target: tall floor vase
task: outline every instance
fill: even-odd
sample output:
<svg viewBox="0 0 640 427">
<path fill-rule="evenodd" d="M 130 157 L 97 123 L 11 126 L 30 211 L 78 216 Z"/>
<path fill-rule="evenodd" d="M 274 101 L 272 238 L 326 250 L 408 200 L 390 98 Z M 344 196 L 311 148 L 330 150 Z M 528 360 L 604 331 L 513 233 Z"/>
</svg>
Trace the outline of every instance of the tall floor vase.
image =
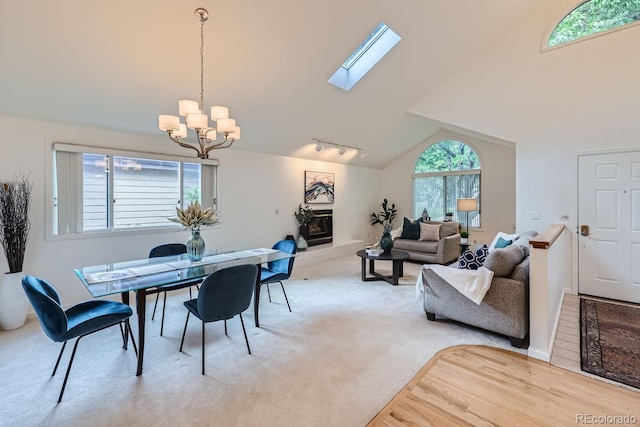
<svg viewBox="0 0 640 427">
<path fill-rule="evenodd" d="M 10 330 L 18 328 L 24 325 L 27 316 L 28 302 L 27 298 L 22 288 L 21 282 L 23 277 L 23 272 L 7 273 L 0 276 L 0 327 L 4 330 Z"/>
</svg>

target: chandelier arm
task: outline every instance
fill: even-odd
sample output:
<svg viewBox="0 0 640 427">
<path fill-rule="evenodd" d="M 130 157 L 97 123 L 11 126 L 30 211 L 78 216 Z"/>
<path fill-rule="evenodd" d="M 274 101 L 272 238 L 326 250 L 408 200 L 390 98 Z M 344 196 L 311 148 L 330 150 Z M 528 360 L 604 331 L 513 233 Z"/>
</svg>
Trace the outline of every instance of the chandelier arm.
<svg viewBox="0 0 640 427">
<path fill-rule="evenodd" d="M 198 152 L 200 155 L 200 151 L 196 146 L 189 144 L 181 142 L 180 139 L 177 138 L 173 136 L 172 131 L 167 131 L 168 134 L 171 140 L 176 143 L 185 148 L 189 148 L 194 150 Z"/>
<path fill-rule="evenodd" d="M 226 139 L 219 143 L 210 145 L 205 149 L 205 154 L 207 154 L 212 150 L 217 149 L 228 148 L 232 145 L 235 140 L 234 138 L 230 138 L 226 137 L 224 138 Z M 225 146 L 222 145 L 226 143 L 229 142 L 229 144 Z"/>
</svg>

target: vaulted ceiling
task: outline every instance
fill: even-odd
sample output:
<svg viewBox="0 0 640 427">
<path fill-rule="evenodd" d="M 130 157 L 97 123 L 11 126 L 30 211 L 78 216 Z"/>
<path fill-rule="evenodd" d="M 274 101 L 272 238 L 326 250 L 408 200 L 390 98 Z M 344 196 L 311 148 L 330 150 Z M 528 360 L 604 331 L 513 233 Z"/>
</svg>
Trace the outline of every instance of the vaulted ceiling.
<svg viewBox="0 0 640 427">
<path fill-rule="evenodd" d="M 177 114 L 177 99 L 199 99 L 199 24 L 193 15 L 197 6 L 207 8 L 211 17 L 205 25 L 205 106 L 227 105 L 242 128 L 242 136 L 234 149 L 346 163 L 380 169 L 448 123 L 430 112 L 429 100 L 438 89 L 537 11 L 554 4 L 557 0 L 403 0 L 395 2 L 378 0 L 332 0 L 316 1 L 284 0 L 112 0 L 103 2 L 80 0 L 23 0 L 3 3 L 3 23 L 0 27 L 0 114 L 148 134 L 170 144 L 166 136 L 158 130 L 157 114 Z M 381 20 L 390 25 L 403 39 L 348 93 L 326 82 L 328 78 Z M 362 148 L 369 154 L 364 160 L 352 152 L 340 157 L 335 150 L 314 151 L 311 137 Z M 454 110 L 463 99 L 450 99 L 446 111 Z M 495 131 L 478 123 L 477 131 Z M 534 36 L 541 41 L 543 33 Z"/>
</svg>

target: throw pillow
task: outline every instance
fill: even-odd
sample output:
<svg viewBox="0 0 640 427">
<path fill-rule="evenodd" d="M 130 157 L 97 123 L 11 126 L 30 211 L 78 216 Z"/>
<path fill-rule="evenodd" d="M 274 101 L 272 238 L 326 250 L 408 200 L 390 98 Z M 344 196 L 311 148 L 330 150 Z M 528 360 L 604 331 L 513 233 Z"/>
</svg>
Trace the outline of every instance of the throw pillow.
<svg viewBox="0 0 640 427">
<path fill-rule="evenodd" d="M 488 252 L 487 246 L 484 245 L 473 253 L 468 247 L 459 258 L 458 265 L 459 269 L 465 269 L 476 270 L 483 265 L 487 256 Z"/>
<path fill-rule="evenodd" d="M 501 232 L 498 232 L 494 238 L 494 239 L 488 248 L 489 252 L 493 251 L 497 242 L 499 238 L 502 238 L 506 240 L 511 240 L 512 242 L 518 238 L 520 236 L 517 234 L 509 234 Z"/>
<path fill-rule="evenodd" d="M 512 240 L 507 240 L 501 237 L 499 237 L 494 247 L 494 249 L 504 248 L 512 244 Z"/>
<path fill-rule="evenodd" d="M 478 264 L 475 254 L 467 248 L 460 256 L 458 261 L 459 269 L 477 270 L 481 265 Z"/>
<path fill-rule="evenodd" d="M 429 224 L 421 222 L 419 223 L 420 231 L 420 235 L 418 240 L 423 241 L 438 241 L 440 238 L 440 224 Z"/>
<path fill-rule="evenodd" d="M 504 248 L 495 249 L 488 254 L 483 266 L 488 269 L 494 272 L 494 277 L 510 277 L 516 267 L 524 258 L 524 248 L 518 245 L 510 245 Z"/>
<path fill-rule="evenodd" d="M 394 239 L 401 237 L 402 233 L 402 227 L 398 227 L 398 228 L 391 231 L 390 234 L 393 240 Z"/>
<path fill-rule="evenodd" d="M 420 237 L 420 221 L 413 221 L 405 217 L 403 221 L 403 227 L 402 231 L 401 238 L 406 239 L 418 240 Z"/>
</svg>

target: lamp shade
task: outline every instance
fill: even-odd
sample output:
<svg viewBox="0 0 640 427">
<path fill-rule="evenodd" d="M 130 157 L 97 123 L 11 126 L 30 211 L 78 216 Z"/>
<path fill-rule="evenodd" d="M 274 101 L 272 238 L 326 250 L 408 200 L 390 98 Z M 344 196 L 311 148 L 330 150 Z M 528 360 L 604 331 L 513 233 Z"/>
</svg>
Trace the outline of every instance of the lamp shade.
<svg viewBox="0 0 640 427">
<path fill-rule="evenodd" d="M 460 198 L 458 199 L 457 200 L 457 211 L 467 212 L 471 211 L 475 211 L 478 210 L 478 199 L 470 198 Z"/>
</svg>

